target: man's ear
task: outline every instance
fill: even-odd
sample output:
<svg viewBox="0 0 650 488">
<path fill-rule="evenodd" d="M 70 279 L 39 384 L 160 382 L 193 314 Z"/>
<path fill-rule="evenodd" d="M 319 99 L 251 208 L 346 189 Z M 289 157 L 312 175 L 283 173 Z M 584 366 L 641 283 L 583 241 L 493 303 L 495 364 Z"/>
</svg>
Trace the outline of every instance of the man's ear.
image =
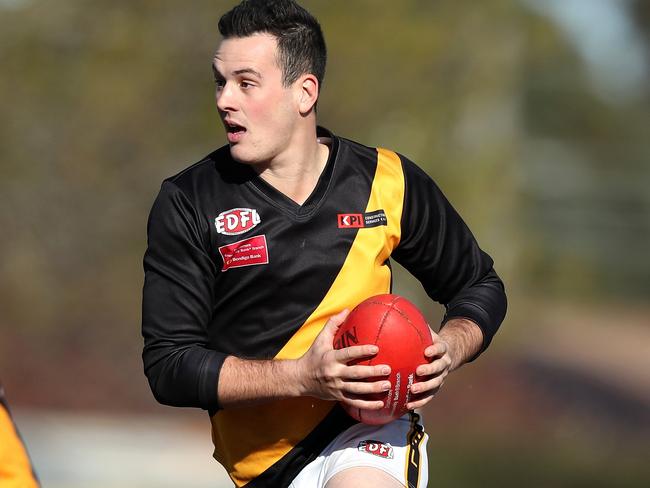
<svg viewBox="0 0 650 488">
<path fill-rule="evenodd" d="M 298 95 L 298 102 L 300 113 L 304 116 L 309 114 L 315 106 L 319 95 L 319 83 L 317 77 L 311 74 L 306 74 L 297 79 Z"/>
</svg>

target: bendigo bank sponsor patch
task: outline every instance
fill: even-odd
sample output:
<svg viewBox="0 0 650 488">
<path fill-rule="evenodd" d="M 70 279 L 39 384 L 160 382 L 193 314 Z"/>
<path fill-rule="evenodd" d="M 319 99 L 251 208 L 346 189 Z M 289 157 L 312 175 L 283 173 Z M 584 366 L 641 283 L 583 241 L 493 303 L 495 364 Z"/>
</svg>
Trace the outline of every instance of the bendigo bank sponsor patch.
<svg viewBox="0 0 650 488">
<path fill-rule="evenodd" d="M 231 244 L 219 247 L 219 251 L 223 260 L 222 272 L 232 268 L 268 264 L 268 249 L 265 235 L 262 235 L 253 237 Z"/>
</svg>

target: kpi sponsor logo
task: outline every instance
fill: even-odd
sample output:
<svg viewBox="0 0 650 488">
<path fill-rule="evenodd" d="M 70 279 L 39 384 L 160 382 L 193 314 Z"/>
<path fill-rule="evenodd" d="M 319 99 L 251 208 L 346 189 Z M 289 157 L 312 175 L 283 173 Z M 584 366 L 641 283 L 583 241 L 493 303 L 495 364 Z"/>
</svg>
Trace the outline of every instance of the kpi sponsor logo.
<svg viewBox="0 0 650 488">
<path fill-rule="evenodd" d="M 387 218 L 383 209 L 379 210 L 365 213 L 366 214 L 356 213 L 338 214 L 338 228 L 346 229 L 347 228 L 368 228 L 387 225 Z"/>
<path fill-rule="evenodd" d="M 338 228 L 364 228 L 363 214 L 338 214 Z"/>
<path fill-rule="evenodd" d="M 261 220 L 257 210 L 246 208 L 236 208 L 220 213 L 219 215 L 215 220 L 215 225 L 218 233 L 226 235 L 238 235 L 249 231 L 259 224 Z"/>
<path fill-rule="evenodd" d="M 393 447 L 389 443 L 385 443 L 380 441 L 372 440 L 364 440 L 359 443 L 358 448 L 359 451 L 364 452 L 383 458 L 390 459 L 394 459 L 394 454 Z"/>
</svg>

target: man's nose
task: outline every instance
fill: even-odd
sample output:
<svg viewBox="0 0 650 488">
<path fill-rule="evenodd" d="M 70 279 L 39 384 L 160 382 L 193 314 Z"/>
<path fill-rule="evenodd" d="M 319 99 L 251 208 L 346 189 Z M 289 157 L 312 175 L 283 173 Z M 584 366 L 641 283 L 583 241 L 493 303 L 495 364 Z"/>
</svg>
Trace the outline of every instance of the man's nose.
<svg viewBox="0 0 650 488">
<path fill-rule="evenodd" d="M 225 83 L 222 87 L 218 87 L 216 91 L 216 102 L 218 110 L 225 112 L 228 111 L 232 111 L 236 109 L 235 104 L 235 99 L 232 86 L 228 83 Z"/>
</svg>

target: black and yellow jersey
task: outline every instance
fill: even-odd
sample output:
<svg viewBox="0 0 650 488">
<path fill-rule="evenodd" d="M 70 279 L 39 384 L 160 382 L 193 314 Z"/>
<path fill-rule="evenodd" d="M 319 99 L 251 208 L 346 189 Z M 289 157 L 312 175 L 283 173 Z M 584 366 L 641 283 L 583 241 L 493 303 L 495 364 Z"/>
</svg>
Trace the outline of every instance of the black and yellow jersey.
<svg viewBox="0 0 650 488">
<path fill-rule="evenodd" d="M 220 409 L 216 391 L 220 369 L 227 354 L 249 359 L 298 358 L 305 353 L 329 317 L 346 308 L 350 309 L 367 297 L 391 291 L 391 258 L 403 265 L 420 281 L 431 298 L 446 305 L 446 319 L 465 316 L 481 326 L 486 348 L 505 315 L 506 302 L 503 285 L 494 270 L 491 258 L 478 248 L 475 238 L 432 180 L 413 163 L 392 151 L 367 147 L 319 129 L 319 136 L 329 139 L 330 156 L 316 187 L 304 205 L 299 205 L 258 177 L 251 167 L 234 162 L 226 145 L 165 182 L 153 206 L 148 223 L 148 248 L 144 258 L 145 278 L 143 307 L 144 365 L 154 396 L 165 405 L 202 407 L 210 412 L 216 459 L 225 466 L 237 486 L 284 486 L 340 432 L 353 423 L 335 403 L 306 397 L 272 402 L 248 408 Z"/>
<path fill-rule="evenodd" d="M 5 488 L 37 488 L 39 485 L 38 480 L 34 472 L 27 452 L 12 418 L 4 395 L 4 390 L 0 384 L 0 487 Z"/>
</svg>

